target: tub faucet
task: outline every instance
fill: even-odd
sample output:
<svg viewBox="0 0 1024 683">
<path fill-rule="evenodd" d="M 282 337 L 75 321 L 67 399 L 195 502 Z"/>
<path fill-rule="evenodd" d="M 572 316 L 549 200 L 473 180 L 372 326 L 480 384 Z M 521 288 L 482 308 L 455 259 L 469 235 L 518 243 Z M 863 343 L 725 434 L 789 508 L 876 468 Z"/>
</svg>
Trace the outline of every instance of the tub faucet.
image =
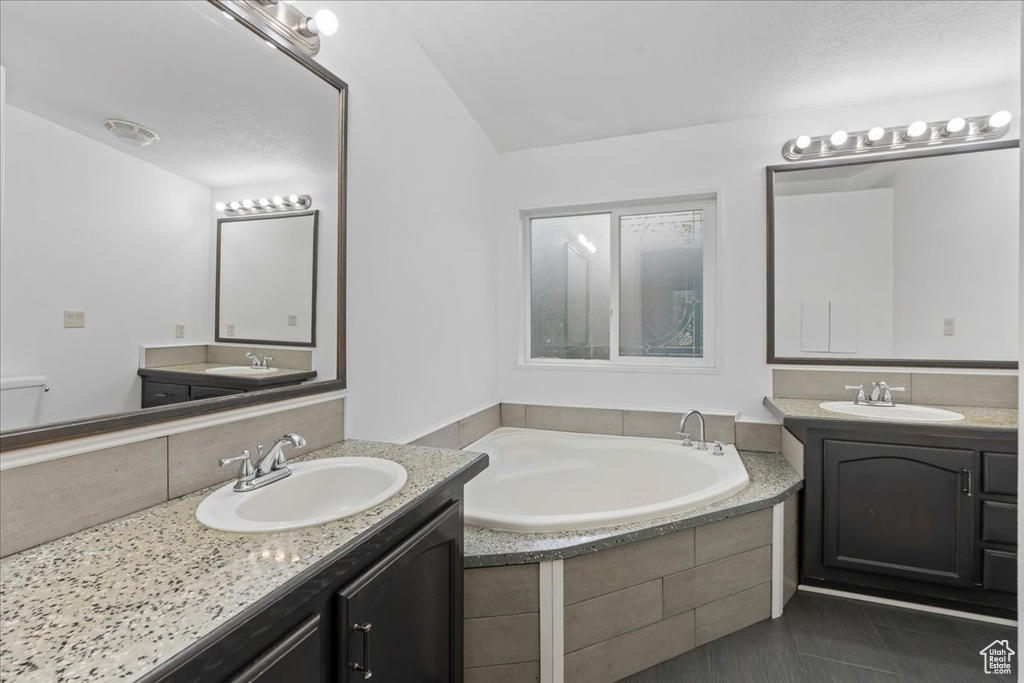
<svg viewBox="0 0 1024 683">
<path fill-rule="evenodd" d="M 688 419 L 692 415 L 697 415 L 699 422 L 699 438 L 697 444 L 697 450 L 707 450 L 707 443 L 705 439 L 705 418 L 698 410 L 690 410 L 682 416 L 677 434 L 684 437 L 683 446 L 692 446 L 689 433 L 685 432 L 685 425 Z"/>
</svg>

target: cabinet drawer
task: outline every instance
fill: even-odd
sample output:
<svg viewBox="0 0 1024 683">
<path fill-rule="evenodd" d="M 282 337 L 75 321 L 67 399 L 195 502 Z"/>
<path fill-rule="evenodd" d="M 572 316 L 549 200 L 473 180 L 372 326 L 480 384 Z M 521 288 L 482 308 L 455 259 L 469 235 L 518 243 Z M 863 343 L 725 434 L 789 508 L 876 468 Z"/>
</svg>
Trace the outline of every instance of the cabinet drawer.
<svg viewBox="0 0 1024 683">
<path fill-rule="evenodd" d="M 191 400 L 197 400 L 214 397 L 218 397 L 244 393 L 243 390 L 219 387 L 212 387 L 191 385 Z"/>
<path fill-rule="evenodd" d="M 1012 495 L 1017 495 L 1018 491 L 1017 479 L 1018 457 L 1014 454 L 986 452 L 983 454 L 983 492 L 988 493 Z"/>
<path fill-rule="evenodd" d="M 143 391 L 143 407 L 159 406 L 185 402 L 189 401 L 189 389 L 188 385 L 182 385 L 153 382 L 146 382 Z"/>
<path fill-rule="evenodd" d="M 1012 593 L 1017 593 L 1016 581 L 1017 577 L 1017 554 L 991 550 L 983 550 L 983 589 Z"/>
<path fill-rule="evenodd" d="M 982 540 L 1017 545 L 1017 505 L 997 502 L 982 501 Z"/>
</svg>

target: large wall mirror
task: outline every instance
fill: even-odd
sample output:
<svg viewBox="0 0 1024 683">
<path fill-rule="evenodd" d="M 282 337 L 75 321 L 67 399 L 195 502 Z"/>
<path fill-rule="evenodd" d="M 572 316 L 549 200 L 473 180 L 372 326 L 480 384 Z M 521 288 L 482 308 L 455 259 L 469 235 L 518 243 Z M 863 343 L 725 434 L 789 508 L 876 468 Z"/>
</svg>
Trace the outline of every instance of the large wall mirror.
<svg viewBox="0 0 1024 683">
<path fill-rule="evenodd" d="M 1020 175 L 1019 142 L 987 143 L 951 154 L 937 150 L 905 157 L 796 164 L 768 168 L 768 363 L 851 365 L 901 365 L 943 367 L 1016 368 L 1020 308 L 1018 280 Z"/>
<path fill-rule="evenodd" d="M 0 6 L 3 186 L 0 240 L 0 372 L 5 419 L 0 447 L 15 448 L 344 387 L 344 147 L 346 84 L 264 26 L 242 4 L 225 1 L 150 2 L 144 1 L 44 2 L 6 0 Z M 247 352 L 270 358 L 291 385 L 284 389 L 265 377 L 237 379 L 226 370 L 170 405 L 167 391 L 153 391 L 147 404 L 145 371 L 170 372 L 247 364 Z M 6 389 L 39 384 L 29 404 Z M 217 313 L 231 315 L 235 334 L 219 333 Z M 218 223 L 239 229 L 218 242 Z M 218 264 L 230 270 L 217 282 Z"/>
</svg>

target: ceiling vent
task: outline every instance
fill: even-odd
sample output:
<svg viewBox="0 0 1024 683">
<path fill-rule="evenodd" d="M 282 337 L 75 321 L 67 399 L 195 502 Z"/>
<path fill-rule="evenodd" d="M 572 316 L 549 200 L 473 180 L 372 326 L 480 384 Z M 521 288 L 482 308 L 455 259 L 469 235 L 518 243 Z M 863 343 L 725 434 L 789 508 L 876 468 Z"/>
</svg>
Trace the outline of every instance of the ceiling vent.
<svg viewBox="0 0 1024 683">
<path fill-rule="evenodd" d="M 147 146 L 160 140 L 159 136 L 153 131 L 139 124 L 128 121 L 115 119 L 109 119 L 104 121 L 104 125 L 113 135 L 126 144 L 139 147 Z"/>
</svg>

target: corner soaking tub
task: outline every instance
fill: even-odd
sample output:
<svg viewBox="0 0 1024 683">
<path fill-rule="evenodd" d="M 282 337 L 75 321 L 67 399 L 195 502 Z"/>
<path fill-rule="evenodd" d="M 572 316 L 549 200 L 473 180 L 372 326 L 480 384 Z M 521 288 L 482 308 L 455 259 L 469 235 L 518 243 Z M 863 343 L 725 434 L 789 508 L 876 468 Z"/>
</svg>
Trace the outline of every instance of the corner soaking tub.
<svg viewBox="0 0 1024 683">
<path fill-rule="evenodd" d="M 682 445 L 681 441 L 647 438 L 583 434 L 501 427 L 463 449 L 490 454 L 490 466 L 467 485 L 465 493 L 465 522 L 490 528 L 523 532 L 563 531 L 602 527 L 663 517 L 706 505 L 736 494 L 748 486 L 749 478 L 735 447 L 728 444 L 722 457 Z"/>
</svg>

